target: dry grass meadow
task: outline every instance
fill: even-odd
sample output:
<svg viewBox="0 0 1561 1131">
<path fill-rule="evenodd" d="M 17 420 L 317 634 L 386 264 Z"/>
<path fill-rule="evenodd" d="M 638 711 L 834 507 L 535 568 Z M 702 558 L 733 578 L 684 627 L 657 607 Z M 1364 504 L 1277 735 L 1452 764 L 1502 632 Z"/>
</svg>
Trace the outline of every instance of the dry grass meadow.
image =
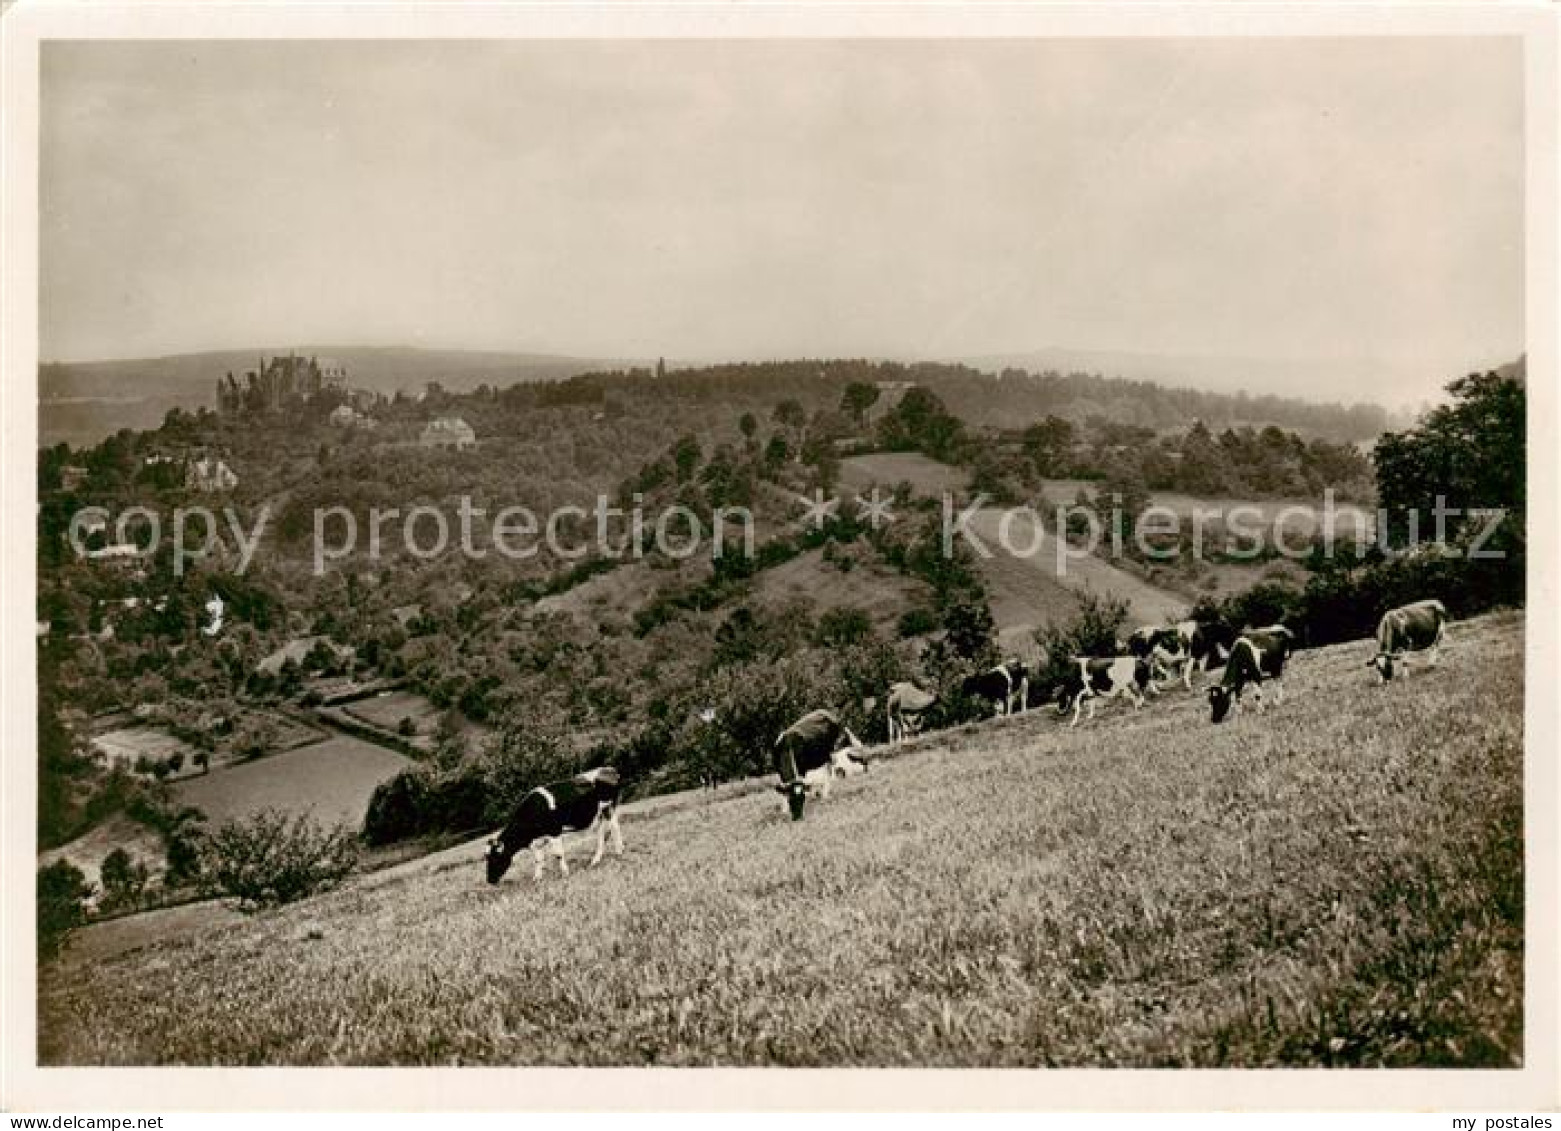
<svg viewBox="0 0 1561 1131">
<path fill-rule="evenodd" d="M 105 957 L 71 951 L 40 973 L 40 1055 L 49 1064 L 454 1064 L 1107 1066 L 1430 1065 L 1509 1066 L 1520 1062 L 1523 1034 L 1522 619 L 1507 613 L 1457 625 L 1442 667 L 1381 688 L 1366 671 L 1367 641 L 1297 655 L 1284 706 L 1211 727 L 1202 697 L 1176 690 L 1138 714 L 1118 702 L 1072 732 L 1046 712 L 923 737 L 791 823 L 766 784 L 625 811 L 626 857 L 535 885 L 522 865 L 495 889 L 482 882 L 479 845 L 371 877 L 293 906 Z"/>
<path fill-rule="evenodd" d="M 214 828 L 228 822 L 244 819 L 263 809 L 276 808 L 291 812 L 310 810 L 318 820 L 330 824 L 344 819 L 355 827 L 360 824 L 375 786 L 413 763 L 403 755 L 347 735 L 336 734 L 321 741 L 178 782 L 174 789 L 181 804 L 199 807 Z"/>
</svg>

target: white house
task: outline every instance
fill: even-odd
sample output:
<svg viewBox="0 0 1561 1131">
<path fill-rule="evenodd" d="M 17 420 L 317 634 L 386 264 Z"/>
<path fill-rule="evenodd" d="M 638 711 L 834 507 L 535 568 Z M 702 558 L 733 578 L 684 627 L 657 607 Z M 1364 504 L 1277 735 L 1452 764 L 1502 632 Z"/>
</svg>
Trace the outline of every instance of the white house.
<svg viewBox="0 0 1561 1131">
<path fill-rule="evenodd" d="M 190 489 L 210 493 L 230 491 L 238 485 L 238 477 L 224 461 L 213 457 L 207 456 L 191 462 L 186 468 L 186 486 Z"/>
<path fill-rule="evenodd" d="M 421 433 L 420 444 L 426 448 L 452 448 L 458 450 L 464 450 L 475 445 L 476 441 L 475 433 L 469 424 L 459 417 L 441 417 L 430 422 Z"/>
</svg>

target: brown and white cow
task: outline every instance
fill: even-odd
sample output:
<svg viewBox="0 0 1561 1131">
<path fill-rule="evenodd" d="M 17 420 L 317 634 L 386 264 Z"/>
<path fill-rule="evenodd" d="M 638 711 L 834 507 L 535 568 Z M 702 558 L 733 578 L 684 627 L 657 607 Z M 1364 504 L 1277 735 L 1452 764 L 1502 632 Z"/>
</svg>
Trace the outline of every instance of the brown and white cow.
<svg viewBox="0 0 1561 1131">
<path fill-rule="evenodd" d="M 886 699 L 886 711 L 888 730 L 888 741 L 892 745 L 902 742 L 910 735 L 919 731 L 928 714 L 936 703 L 936 696 L 910 681 L 901 681 L 890 685 Z"/>
<path fill-rule="evenodd" d="M 862 744 L 831 710 L 819 709 L 805 714 L 779 735 L 774 746 L 774 768 L 781 782 L 774 787 L 784 798 L 793 821 L 802 819 L 808 793 L 816 789 L 825 800 L 829 797 L 831 781 L 836 776 L 849 776 L 867 770 L 866 759 L 861 756 Z"/>
<path fill-rule="evenodd" d="M 1241 700 L 1246 689 L 1252 687 L 1260 711 L 1267 710 L 1261 684 L 1271 680 L 1275 685 L 1277 703 L 1284 700 L 1283 674 L 1286 662 L 1294 650 L 1295 635 L 1291 630 L 1280 624 L 1246 631 L 1235 640 L 1220 684 L 1209 689 L 1208 696 L 1211 707 L 1211 721 L 1217 724 L 1223 721 Z"/>
<path fill-rule="evenodd" d="M 1440 600 L 1428 599 L 1390 610 L 1380 620 L 1377 631 L 1378 654 L 1366 665 L 1376 668 L 1380 683 L 1393 679 L 1395 661 L 1402 663 L 1407 671 L 1409 667 L 1407 652 L 1428 652 L 1428 667 L 1435 667 L 1439 661 L 1440 648 L 1445 641 L 1448 612 Z"/>
</svg>

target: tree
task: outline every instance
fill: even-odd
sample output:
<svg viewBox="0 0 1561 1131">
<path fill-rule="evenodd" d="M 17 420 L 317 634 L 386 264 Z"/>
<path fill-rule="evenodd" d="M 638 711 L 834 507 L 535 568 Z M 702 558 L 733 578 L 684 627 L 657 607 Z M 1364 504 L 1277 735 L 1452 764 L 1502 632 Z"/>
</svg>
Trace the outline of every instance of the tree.
<svg viewBox="0 0 1561 1131">
<path fill-rule="evenodd" d="M 81 871 L 64 858 L 38 870 L 36 883 L 38 955 L 42 960 L 54 957 L 64 945 L 70 932 L 86 922 L 86 901 L 94 891 Z"/>
<path fill-rule="evenodd" d="M 996 633 L 993 617 L 985 601 L 968 596 L 953 601 L 944 609 L 942 620 L 946 643 L 956 657 L 983 664 L 996 657 L 995 641 Z"/>
<path fill-rule="evenodd" d="M 927 389 L 917 386 L 907 391 L 898 404 L 881 418 L 878 424 L 879 438 L 884 447 L 898 451 L 919 451 L 938 459 L 951 459 L 957 456 L 959 447 L 964 438 L 962 422 L 948 412 L 940 398 Z"/>
<path fill-rule="evenodd" d="M 1452 542 L 1471 520 L 1466 512 L 1480 508 L 1505 508 L 1516 528 L 1521 529 L 1525 505 L 1526 394 L 1522 379 L 1493 371 L 1457 379 L 1447 386 L 1453 402 L 1433 409 L 1416 430 L 1382 435 L 1374 451 L 1380 506 L 1388 512 L 1389 534 L 1394 545 L 1407 540 L 1413 515 L 1419 540 L 1430 539 L 1433 528 L 1432 513 L 1440 497 L 1447 507 L 1465 512 L 1449 537 Z"/>
<path fill-rule="evenodd" d="M 784 434 L 777 432 L 769 439 L 764 452 L 764 464 L 771 470 L 776 470 L 783 466 L 789 459 L 791 450 Z"/>
<path fill-rule="evenodd" d="M 1071 621 L 1064 624 L 1051 624 L 1035 631 L 1034 638 L 1042 658 L 1034 673 L 1033 685 L 1047 691 L 1061 683 L 1073 669 L 1073 657 L 1108 656 L 1117 654 L 1119 633 L 1129 614 L 1129 602 L 1116 597 L 1087 591 L 1082 595 L 1080 610 Z"/>
<path fill-rule="evenodd" d="M 806 411 L 800 403 L 794 399 L 787 399 L 778 403 L 773 412 L 773 420 L 782 427 L 796 433 L 800 433 L 805 426 L 807 419 Z"/>
<path fill-rule="evenodd" d="M 880 392 L 876 385 L 864 382 L 854 381 L 847 385 L 841 400 L 841 411 L 847 415 L 859 426 L 863 424 L 866 411 L 879 400 Z"/>
<path fill-rule="evenodd" d="M 100 870 L 104 896 L 103 903 L 106 910 L 114 910 L 134 907 L 141 899 L 150 877 L 145 864 L 132 858 L 123 847 L 116 847 L 104 858 Z"/>
<path fill-rule="evenodd" d="M 1071 454 L 1074 441 L 1074 427 L 1068 419 L 1051 415 L 1029 426 L 1023 434 L 1024 451 L 1039 478 L 1056 478 L 1065 476 L 1071 468 Z"/>
<path fill-rule="evenodd" d="M 672 454 L 678 483 L 686 483 L 691 480 L 700 461 L 702 453 L 697 438 L 691 435 L 685 435 L 678 440 L 674 446 Z"/>
</svg>

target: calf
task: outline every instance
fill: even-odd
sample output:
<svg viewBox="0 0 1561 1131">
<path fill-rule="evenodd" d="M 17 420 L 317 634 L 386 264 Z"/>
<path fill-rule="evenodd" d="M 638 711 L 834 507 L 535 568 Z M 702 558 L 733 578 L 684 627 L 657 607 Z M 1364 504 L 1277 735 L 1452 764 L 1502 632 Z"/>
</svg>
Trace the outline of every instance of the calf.
<svg viewBox="0 0 1561 1131">
<path fill-rule="evenodd" d="M 832 711 L 819 709 L 804 715 L 778 736 L 774 748 L 774 768 L 781 781 L 775 788 L 784 798 L 793 821 L 802 818 L 808 791 L 818 788 L 823 798 L 828 799 L 832 778 L 866 771 L 866 761 L 860 755 L 862 744 Z"/>
<path fill-rule="evenodd" d="M 1428 651 L 1428 667 L 1435 667 L 1439 660 L 1439 652 L 1445 638 L 1448 613 L 1441 601 L 1430 599 L 1393 609 L 1384 614 L 1377 629 L 1378 654 L 1367 664 L 1376 668 L 1380 683 L 1393 679 L 1395 659 L 1402 662 L 1407 672 L 1409 667 L 1406 652 Z"/>
<path fill-rule="evenodd" d="M 936 703 L 936 696 L 923 690 L 913 682 L 902 681 L 892 684 L 888 691 L 886 710 L 889 743 L 893 745 L 903 741 L 908 735 L 919 731 L 927 715 Z"/>
<path fill-rule="evenodd" d="M 1023 661 L 1013 660 L 966 678 L 961 685 L 962 694 L 970 698 L 982 699 L 991 705 L 998 716 L 1024 712 L 1027 706 L 1029 683 L 1028 667 Z"/>
<path fill-rule="evenodd" d="M 569 874 L 563 847 L 564 833 L 589 830 L 594 824 L 597 831 L 597 845 L 589 866 L 595 866 L 603 856 L 607 835 L 610 830 L 616 855 L 622 856 L 624 849 L 618 817 L 621 778 L 612 766 L 603 766 L 568 779 L 536 787 L 523 796 L 503 832 L 489 840 L 486 855 L 486 874 L 489 884 L 497 884 L 507 871 L 516 853 L 530 846 L 534 857 L 534 880 L 543 877 L 545 848 L 549 843 L 559 865 L 560 876 Z"/>
<path fill-rule="evenodd" d="M 1236 640 L 1229 657 L 1221 683 L 1208 691 L 1212 723 L 1221 723 L 1239 702 L 1246 687 L 1253 687 L 1260 711 L 1267 710 L 1261 684 L 1268 679 L 1275 683 L 1276 701 L 1282 703 L 1284 698 L 1283 673 L 1288 658 L 1294 651 L 1294 634 L 1284 626 L 1275 625 L 1267 628 L 1246 631 Z"/>
<path fill-rule="evenodd" d="M 1089 719 L 1094 720 L 1097 700 L 1125 697 L 1133 702 L 1135 710 L 1143 706 L 1145 691 L 1158 695 L 1159 690 L 1152 681 L 1150 661 L 1142 657 L 1128 655 L 1102 658 L 1073 657 L 1074 669 L 1057 692 L 1057 714 L 1062 715 L 1072 706 L 1073 718 L 1069 725 L 1076 726 L 1079 720 L 1081 707 L 1086 699 L 1089 703 Z"/>
</svg>

